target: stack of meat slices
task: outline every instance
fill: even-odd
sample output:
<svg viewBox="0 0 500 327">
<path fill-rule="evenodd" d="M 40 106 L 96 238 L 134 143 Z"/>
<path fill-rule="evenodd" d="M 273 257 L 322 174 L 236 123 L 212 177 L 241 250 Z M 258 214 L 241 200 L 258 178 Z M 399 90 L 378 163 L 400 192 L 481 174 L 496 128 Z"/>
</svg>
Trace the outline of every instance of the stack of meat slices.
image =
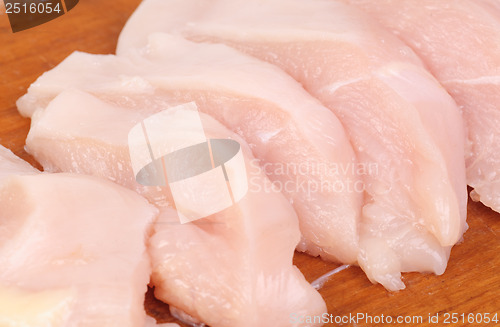
<svg viewBox="0 0 500 327">
<path fill-rule="evenodd" d="M 369 279 L 392 291 L 404 289 L 400 273 L 410 271 L 444 273 L 451 249 L 466 231 L 467 183 L 474 188 L 474 198 L 500 211 L 498 131 L 499 114 L 497 85 L 500 53 L 500 9 L 494 1 L 482 0 L 430 2 L 423 6 L 422 1 L 318 0 L 268 0 L 264 2 L 237 0 L 144 0 L 122 31 L 116 55 L 95 55 L 76 52 L 38 79 L 18 102 L 20 114 L 33 118 L 25 149 L 45 168 L 42 175 L 4 149 L 0 154 L 0 201 L 3 207 L 0 234 L 0 260 L 7 269 L 0 274 L 0 287 L 13 296 L 10 313 L 0 312 L 0 322 L 45 324 L 49 326 L 143 326 L 153 323 L 145 316 L 142 304 L 149 276 L 157 298 L 171 305 L 174 315 L 193 324 L 205 323 L 211 326 L 320 326 L 322 320 L 294 322 L 289 317 L 320 317 L 327 310 L 324 302 L 291 261 L 295 249 L 329 261 L 361 266 Z M 247 195 L 229 207 L 192 222 L 180 223 L 174 195 L 168 186 L 139 184 L 129 152 L 129 131 L 154 115 L 163 112 L 170 123 L 163 135 L 165 142 L 197 143 L 185 104 L 194 102 L 207 139 L 230 139 L 240 144 L 248 182 Z M 28 316 L 15 314 L 24 301 L 37 304 Z M 195 199 L 181 209 L 198 210 Z M 474 29 L 456 28 L 466 19 Z M 43 282 L 30 282 L 35 273 Z M 207 186 L 217 181 L 206 179 Z"/>
</svg>

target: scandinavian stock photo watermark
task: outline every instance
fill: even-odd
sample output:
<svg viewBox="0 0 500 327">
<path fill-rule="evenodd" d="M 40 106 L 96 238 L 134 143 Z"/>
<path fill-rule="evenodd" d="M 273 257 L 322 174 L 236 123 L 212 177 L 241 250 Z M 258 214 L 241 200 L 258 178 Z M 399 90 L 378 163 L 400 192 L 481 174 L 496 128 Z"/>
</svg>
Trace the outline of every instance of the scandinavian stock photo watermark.
<svg viewBox="0 0 500 327">
<path fill-rule="evenodd" d="M 253 159 L 250 163 L 253 168 L 260 168 L 272 182 L 272 189 L 267 187 L 264 191 L 275 191 L 287 193 L 299 193 L 304 195 L 309 198 L 316 193 L 362 193 L 366 191 L 366 185 L 361 177 L 369 175 L 373 177 L 379 175 L 379 167 L 378 163 L 337 163 L 333 162 L 329 163 L 309 161 L 299 162 L 275 163 L 267 162 L 257 159 Z M 249 190 L 253 192 L 260 192 L 265 185 L 261 185 L 256 178 L 254 179 L 251 175 L 249 182 Z M 391 187 L 387 184 L 379 194 L 390 192 Z M 345 176 L 355 176 L 359 178 L 345 178 Z"/>
<path fill-rule="evenodd" d="M 240 144 L 234 140 L 207 138 L 200 115 L 194 102 L 168 109 L 146 118 L 131 129 L 128 136 L 129 152 L 135 177 L 138 183 L 145 186 L 157 186 L 169 188 L 181 223 L 188 223 L 211 215 L 230 207 L 241 200 L 248 191 L 248 184 L 246 168 Z"/>
<path fill-rule="evenodd" d="M 128 141 L 131 163 L 136 181 L 141 185 L 168 188 L 181 223 L 191 222 L 214 214 L 230 207 L 239 202 L 249 192 L 281 192 L 285 194 L 298 194 L 307 200 L 319 194 L 328 196 L 343 193 L 365 193 L 367 184 L 373 186 L 378 179 L 377 193 L 382 195 L 391 191 L 391 185 L 382 183 L 378 163 L 321 161 L 313 158 L 302 158 L 285 162 L 277 160 L 264 160 L 252 159 L 247 150 L 246 160 L 240 143 L 230 138 L 211 138 L 206 135 L 200 114 L 195 103 L 191 102 L 161 111 L 142 120 L 131 129 L 128 136 Z M 364 176 L 370 176 L 373 182 L 365 184 Z M 262 175 L 267 176 L 270 183 L 262 183 Z"/>
<path fill-rule="evenodd" d="M 7 14 L 11 27 L 13 33 L 20 32 L 48 22 L 65 14 L 74 8 L 78 4 L 79 0 L 4 0 L 5 12 Z"/>
<path fill-rule="evenodd" d="M 301 315 L 297 313 L 291 313 L 289 319 L 290 323 L 294 325 L 305 324 L 326 324 L 338 326 L 372 326 L 391 325 L 395 326 L 400 325 L 425 325 L 429 326 L 436 325 L 479 325 L 490 326 L 497 325 L 500 321 L 498 313 L 469 313 L 445 312 L 429 313 L 425 315 L 388 315 L 380 314 L 374 315 L 367 313 L 359 312 L 357 313 L 351 313 L 340 315 L 325 313 L 321 315 L 313 316 Z"/>
</svg>

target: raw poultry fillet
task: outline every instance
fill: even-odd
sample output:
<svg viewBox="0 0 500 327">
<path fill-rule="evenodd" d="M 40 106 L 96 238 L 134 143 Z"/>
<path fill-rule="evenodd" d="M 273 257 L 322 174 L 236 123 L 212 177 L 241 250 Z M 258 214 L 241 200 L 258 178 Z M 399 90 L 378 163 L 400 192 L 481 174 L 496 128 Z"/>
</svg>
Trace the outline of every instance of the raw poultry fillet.
<svg viewBox="0 0 500 327">
<path fill-rule="evenodd" d="M 4 173 L 7 161 L 11 176 L 0 181 L 0 295 L 0 325 L 7 327 L 29 326 L 74 327 L 132 327 L 145 326 L 147 318 L 144 308 L 144 299 L 151 271 L 149 259 L 146 253 L 146 235 L 152 221 L 157 216 L 157 209 L 132 191 L 107 181 L 81 175 L 63 174 L 34 174 L 20 158 L 14 158 L 2 148 L 0 152 L 0 168 Z M 12 164 L 16 161 L 17 168 Z"/>
<path fill-rule="evenodd" d="M 152 280 L 157 298 L 210 325 L 217 326 L 289 326 L 290 314 L 295 313 L 301 316 L 322 315 L 326 310 L 325 303 L 319 294 L 304 278 L 300 272 L 292 263 L 294 249 L 300 239 L 297 216 L 286 198 L 275 189 L 259 167 L 253 164 L 251 151 L 243 140 L 209 116 L 200 113 L 205 135 L 211 139 L 233 139 L 241 145 L 247 171 L 248 193 L 237 203 L 217 213 L 186 224 L 180 224 L 177 212 L 170 208 L 163 207 L 149 244 L 153 270 Z M 119 154 L 128 152 L 129 131 L 149 117 L 154 117 L 146 110 L 136 110 L 142 103 L 134 103 L 133 98 L 127 98 L 127 106 L 105 101 L 82 91 L 71 90 L 63 92 L 53 99 L 46 108 L 35 113 L 27 142 L 31 153 L 45 166 L 67 171 L 80 171 L 85 168 L 86 173 L 106 177 L 107 171 L 114 171 L 125 184 L 131 185 L 134 178 L 130 160 Z M 173 108 L 163 103 L 163 111 L 159 111 L 175 130 L 166 129 L 163 142 L 157 139 L 150 139 L 153 150 L 158 144 L 168 149 L 178 142 L 189 144 L 193 135 L 190 123 L 193 112 L 181 105 Z M 190 208 L 195 211 L 198 203 L 211 193 L 194 193 Z M 204 179 L 204 185 L 216 185 L 216 179 L 209 177 Z M 191 193 L 190 188 L 183 188 L 182 192 Z M 224 191 L 217 187 L 215 193 Z M 169 193 L 169 203 L 173 202 Z"/>
<path fill-rule="evenodd" d="M 358 226 L 362 197 L 363 185 L 357 170 L 354 152 L 338 119 L 309 94 L 295 81 L 276 67 L 240 53 L 223 45 L 195 44 L 179 37 L 158 34 L 151 37 L 147 48 L 130 52 L 122 57 L 74 53 L 59 65 L 39 78 L 29 89 L 28 93 L 18 101 L 19 111 L 30 117 L 36 109 L 45 107 L 52 98 L 63 90 L 74 89 L 84 90 L 101 98 L 128 107 L 139 114 L 159 112 L 168 104 L 176 104 L 194 101 L 201 111 L 209 114 L 243 137 L 249 144 L 268 176 L 287 197 L 298 214 L 303 238 L 299 250 L 346 263 L 356 262 L 358 251 Z M 98 167 L 100 160 L 72 168 L 70 162 L 58 163 L 65 158 L 44 159 L 51 152 L 47 149 L 41 151 L 34 146 L 36 140 L 30 136 L 27 143 L 30 150 L 46 169 L 56 168 L 87 173 L 101 169 L 104 174 L 121 184 L 134 188 L 143 194 L 153 190 L 137 185 L 131 178 L 123 179 L 121 170 L 109 171 L 109 166 Z M 101 122 L 96 117 L 94 124 L 101 127 L 110 136 L 115 125 L 112 115 Z M 124 161 L 127 154 L 122 151 L 115 151 L 118 161 Z M 88 149 L 89 153 L 98 151 L 98 147 Z M 65 119 L 72 119 L 69 110 Z M 74 156 L 84 155 L 80 152 Z"/>
<path fill-rule="evenodd" d="M 12 175 L 27 175 L 36 174 L 40 172 L 31 166 L 31 165 L 15 155 L 8 149 L 0 145 L 0 184 L 3 180 Z"/>
<path fill-rule="evenodd" d="M 428 68 L 452 96 L 463 111 L 467 132 L 466 164 L 467 168 L 467 183 L 474 188 L 471 199 L 478 200 L 500 213 L 500 127 L 500 3 L 495 0 L 458 1 L 454 0 L 378 0 L 374 1 L 360 0 L 344 0 L 365 10 L 408 44 L 422 59 Z"/>
<path fill-rule="evenodd" d="M 440 274 L 444 272 L 450 249 L 461 237 L 466 227 L 466 195 L 463 127 L 460 112 L 451 98 L 426 70 L 411 49 L 358 10 L 333 0 L 274 0 L 264 1 L 222 0 L 145 0 L 131 17 L 120 36 L 117 53 L 122 56 L 132 49 L 146 45 L 149 34 L 157 32 L 170 32 L 200 42 L 224 43 L 278 66 L 302 83 L 307 90 L 335 113 L 345 128 L 361 165 L 377 168 L 367 170 L 363 173 L 365 198 L 359 230 L 360 242 L 359 263 L 370 279 L 392 290 L 405 288 L 399 277 L 401 271 L 428 271 Z"/>
</svg>

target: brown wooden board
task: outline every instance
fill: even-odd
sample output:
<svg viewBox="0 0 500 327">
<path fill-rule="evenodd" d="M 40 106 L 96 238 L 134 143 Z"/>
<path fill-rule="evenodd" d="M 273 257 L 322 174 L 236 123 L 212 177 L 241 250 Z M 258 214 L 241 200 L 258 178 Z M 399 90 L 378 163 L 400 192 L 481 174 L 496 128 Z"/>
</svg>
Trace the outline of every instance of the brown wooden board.
<svg viewBox="0 0 500 327">
<path fill-rule="evenodd" d="M 462 243 L 453 248 L 447 270 L 441 277 L 430 274 L 404 273 L 405 290 L 394 293 L 387 292 L 381 285 L 372 285 L 358 267 L 351 267 L 331 277 L 320 291 L 327 303 L 329 312 L 333 317 L 363 314 L 372 316 L 372 324 L 367 318 L 355 324 L 351 322 L 326 324 L 336 326 L 500 326 L 500 323 L 469 323 L 470 314 L 474 314 L 474 321 L 481 314 L 498 314 L 500 320 L 500 271 L 495 270 L 500 268 L 500 215 L 478 203 L 469 202 L 468 219 L 469 228 Z M 35 161 L 24 150 L 25 139 L 29 128 L 30 120 L 19 116 L 14 102 L 26 92 L 27 88 L 39 75 L 55 66 L 75 50 L 93 53 L 109 54 L 114 52 L 119 34 L 126 21 L 141 0 L 81 0 L 76 7 L 64 15 L 40 26 L 17 33 L 12 33 L 4 8 L 0 8 L 0 144 L 10 148 L 14 153 L 36 165 Z M 310 282 L 339 265 L 296 253 L 295 262 Z M 150 289 L 146 301 L 147 311 L 162 322 L 175 321 L 168 313 L 168 306 L 155 300 Z M 406 323 L 396 323 L 397 316 L 422 316 L 422 322 Z M 393 323 L 375 323 L 382 315 L 392 317 Z M 428 322 L 429 315 L 435 316 L 439 314 L 439 324 Z M 455 312 L 459 323 L 451 323 Z M 449 314 L 449 325 L 444 321 Z"/>
</svg>

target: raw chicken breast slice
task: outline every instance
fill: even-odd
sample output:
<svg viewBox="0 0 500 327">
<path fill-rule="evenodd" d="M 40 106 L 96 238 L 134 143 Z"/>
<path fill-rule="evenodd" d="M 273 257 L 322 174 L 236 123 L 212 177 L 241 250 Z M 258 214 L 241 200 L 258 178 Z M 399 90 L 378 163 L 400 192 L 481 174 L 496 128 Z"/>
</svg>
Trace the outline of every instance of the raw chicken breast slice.
<svg viewBox="0 0 500 327">
<path fill-rule="evenodd" d="M 163 207 L 149 247 L 152 258 L 153 272 L 152 280 L 158 298 L 171 304 L 197 319 L 214 326 L 290 326 L 289 315 L 312 316 L 322 314 L 327 310 L 323 299 L 292 264 L 294 249 L 300 238 L 297 216 L 288 201 L 268 180 L 258 165 L 253 164 L 250 149 L 239 136 L 230 132 L 211 117 L 200 113 L 205 135 L 212 139 L 233 139 L 241 145 L 248 174 L 248 193 L 236 204 L 210 216 L 185 224 L 180 224 L 176 211 Z M 84 171 L 90 174 L 106 177 L 112 170 L 125 185 L 133 185 L 135 180 L 130 158 L 126 158 L 129 131 L 137 124 L 149 117 L 150 113 L 123 107 L 105 102 L 87 93 L 75 90 L 62 92 L 44 110 L 38 111 L 33 117 L 32 126 L 27 141 L 27 148 L 44 166 L 55 167 L 64 171 Z M 175 138 L 189 143 L 192 137 L 191 128 L 187 122 L 174 114 L 185 109 L 173 109 L 167 112 L 175 130 L 165 142 Z M 187 207 L 195 208 L 200 198 L 198 194 Z M 208 179 L 205 184 L 212 185 L 212 179 Z M 184 188 L 185 193 L 190 193 L 190 188 Z M 173 204 L 172 195 L 168 194 L 169 200 Z"/>
<path fill-rule="evenodd" d="M 422 59 L 430 70 L 438 79 L 462 109 L 467 131 L 468 144 L 466 150 L 467 183 L 474 188 L 471 198 L 482 202 L 500 213 L 500 131 L 498 127 L 500 123 L 500 4 L 496 1 L 485 0 L 465 1 L 443 0 L 438 1 L 428 0 L 384 0 L 380 1 L 356 0 L 344 0 L 365 10 L 408 44 Z"/>
<path fill-rule="evenodd" d="M 429 271 L 441 274 L 445 269 L 450 246 L 457 242 L 466 228 L 466 190 L 463 146 L 464 136 L 460 112 L 451 98 L 424 68 L 415 54 L 400 41 L 358 10 L 333 0 L 271 0 L 259 3 L 240 0 L 145 0 L 131 17 L 121 34 L 117 51 L 120 56 L 132 48 L 145 46 L 149 34 L 156 32 L 178 33 L 194 41 L 221 42 L 281 67 L 335 113 L 346 129 L 361 165 L 375 168 L 362 170 L 365 186 L 365 204 L 362 211 L 359 263 L 372 281 L 378 281 L 391 290 L 402 289 L 404 285 L 400 280 L 400 271 Z"/>
<path fill-rule="evenodd" d="M 243 137 L 249 144 L 270 178 L 285 194 L 298 214 L 303 240 L 298 249 L 327 259 L 350 263 L 356 262 L 358 251 L 358 223 L 362 204 L 363 186 L 361 179 L 357 174 L 357 164 L 352 147 L 335 115 L 313 98 L 294 80 L 274 66 L 245 55 L 223 45 L 195 44 L 179 37 L 158 34 L 151 37 L 147 48 L 130 52 L 124 57 L 102 56 L 79 53 L 74 53 L 58 66 L 38 79 L 18 102 L 20 111 L 30 115 L 36 108 L 44 108 L 48 101 L 63 90 L 75 88 L 89 92 L 103 99 L 109 98 L 109 94 L 127 96 L 120 104 L 127 105 L 127 98 L 139 99 L 143 104 L 140 110 L 151 112 L 162 109 L 161 103 L 153 103 L 152 97 L 172 104 L 195 101 L 201 111 L 209 114 Z"/>
<path fill-rule="evenodd" d="M 33 167 L 28 163 L 15 155 L 8 149 L 0 145 L 0 183 L 9 176 L 14 175 L 27 175 L 39 173 L 39 171 Z"/>
<path fill-rule="evenodd" d="M 0 269 L 0 325 L 8 327 L 24 326 L 101 327 L 146 326 L 146 316 L 144 309 L 144 300 L 151 271 L 149 258 L 146 252 L 146 235 L 153 220 L 158 213 L 157 209 L 136 193 L 107 181 L 81 175 L 61 174 L 38 174 L 22 176 L 15 175 L 3 180 L 0 189 Z M 25 164 L 18 173 L 25 174 Z"/>
</svg>

